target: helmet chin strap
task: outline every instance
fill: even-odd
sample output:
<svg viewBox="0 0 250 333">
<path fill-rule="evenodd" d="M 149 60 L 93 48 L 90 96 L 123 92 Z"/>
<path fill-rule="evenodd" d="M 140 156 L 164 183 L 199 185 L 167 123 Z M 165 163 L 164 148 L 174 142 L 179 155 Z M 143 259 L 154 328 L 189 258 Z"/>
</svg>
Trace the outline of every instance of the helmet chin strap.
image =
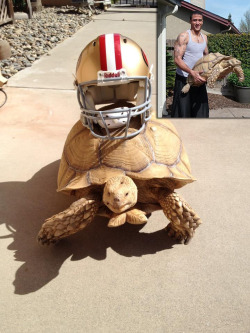
<svg viewBox="0 0 250 333">
<path fill-rule="evenodd" d="M 111 105 L 113 106 L 105 109 L 108 110 L 109 108 L 113 110 L 118 112 L 106 113 L 104 119 L 107 127 L 111 129 L 120 128 L 118 127 L 126 126 L 128 115 L 129 117 L 129 110 L 130 108 L 136 106 L 134 105 L 139 106 L 143 104 L 147 97 L 146 95 L 147 93 L 145 87 L 145 81 L 139 81 L 139 85 L 136 96 L 136 103 L 135 105 L 126 101 L 118 101 L 115 103 Z M 102 121 L 98 121 L 98 123 L 101 127 L 105 127 Z M 119 113 L 118 110 L 119 110 L 121 111 Z"/>
<path fill-rule="evenodd" d="M 137 92 L 135 98 L 136 105 L 128 102 L 129 101 L 117 99 L 116 94 L 116 89 L 114 86 L 113 93 L 113 97 L 114 103 L 107 103 L 107 105 L 98 110 L 96 108 L 95 102 L 94 100 L 95 96 L 98 98 L 96 95 L 95 87 L 91 86 L 89 90 L 88 86 L 82 87 L 82 91 L 80 94 L 84 100 L 81 102 L 85 109 L 97 111 L 106 111 L 111 110 L 111 113 L 106 112 L 102 114 L 104 115 L 92 121 L 97 124 L 103 128 L 106 128 L 106 126 L 111 129 L 115 129 L 121 127 L 126 126 L 127 121 L 130 116 L 130 108 L 135 106 L 139 106 L 143 104 L 146 99 L 145 81 L 140 80 L 137 84 Z M 81 117 L 84 125 L 89 126 L 88 121 L 82 117 Z M 122 89 L 130 89 L 125 84 Z M 124 94 L 128 96 L 128 93 Z"/>
<path fill-rule="evenodd" d="M 110 129 L 114 129 L 126 126 L 130 108 L 134 106 L 134 104 L 126 102 L 127 101 L 117 101 L 117 102 L 111 105 L 101 108 L 100 111 L 102 111 L 112 109 L 112 113 L 105 113 L 105 115 L 103 118 L 107 127 Z M 105 128 L 105 126 L 101 120 L 99 120 L 98 123 L 101 127 Z"/>
<path fill-rule="evenodd" d="M 98 86 L 95 81 L 90 81 L 83 84 L 79 84 L 77 94 L 79 103 L 81 107 L 81 120 L 83 125 L 90 129 L 93 135 L 100 138 L 113 140 L 114 139 L 130 138 L 140 133 L 144 128 L 146 123 L 150 118 L 151 103 L 150 99 L 151 95 L 151 80 L 147 77 L 131 77 L 129 84 L 120 84 L 119 80 L 116 80 L 117 85 L 109 86 Z M 133 130 L 129 132 L 130 124 L 131 120 L 133 123 Z M 123 131 L 121 134 L 116 134 L 117 129 Z M 102 134 L 103 130 L 105 131 L 105 135 Z"/>
</svg>

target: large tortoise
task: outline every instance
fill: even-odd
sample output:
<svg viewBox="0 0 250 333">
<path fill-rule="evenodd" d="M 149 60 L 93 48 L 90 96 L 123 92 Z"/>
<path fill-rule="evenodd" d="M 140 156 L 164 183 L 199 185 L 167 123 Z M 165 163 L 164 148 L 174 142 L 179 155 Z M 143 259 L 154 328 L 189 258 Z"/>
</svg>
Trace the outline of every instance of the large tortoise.
<svg viewBox="0 0 250 333">
<path fill-rule="evenodd" d="M 161 208 L 170 222 L 167 228 L 168 235 L 186 243 L 193 237 L 195 230 L 201 222 L 200 218 L 193 210 L 174 190 L 179 188 L 195 180 L 191 174 L 189 161 L 181 140 L 173 124 L 167 120 L 161 121 L 155 119 L 147 122 L 143 131 L 132 139 L 120 140 L 102 140 L 93 136 L 89 130 L 78 121 L 71 130 L 67 138 L 63 152 L 58 175 L 58 191 L 77 196 L 77 200 L 66 210 L 47 219 L 39 232 L 38 239 L 43 244 L 53 243 L 82 229 L 90 223 L 97 214 L 110 218 L 108 225 L 110 227 L 118 226 L 126 222 L 134 224 L 146 223 L 147 215 Z M 130 132 L 135 131 L 131 122 Z M 122 130 L 117 128 L 117 132 Z"/>
<path fill-rule="evenodd" d="M 210 53 L 204 56 L 195 63 L 193 70 L 201 73 L 200 75 L 206 80 L 209 88 L 213 88 L 216 81 L 223 79 L 227 75 L 232 72 L 236 73 L 236 74 L 241 82 L 244 81 L 244 75 L 243 71 L 241 67 L 241 61 L 231 56 L 226 56 L 222 54 L 218 53 Z M 189 91 L 191 85 L 194 85 L 193 77 L 190 74 L 187 79 L 187 83 L 182 89 L 183 94 Z"/>
</svg>

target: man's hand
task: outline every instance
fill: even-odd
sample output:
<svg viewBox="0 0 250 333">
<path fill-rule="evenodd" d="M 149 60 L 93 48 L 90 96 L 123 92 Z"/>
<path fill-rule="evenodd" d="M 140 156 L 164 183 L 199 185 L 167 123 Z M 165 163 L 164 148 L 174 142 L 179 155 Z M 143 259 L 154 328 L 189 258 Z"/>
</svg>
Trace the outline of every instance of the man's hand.
<svg viewBox="0 0 250 333">
<path fill-rule="evenodd" d="M 200 85 L 204 84 L 205 82 L 206 84 L 206 80 L 202 77 L 199 75 L 203 73 L 203 71 L 197 72 L 199 71 L 194 71 L 192 70 L 190 74 L 191 74 L 194 80 L 194 84 L 199 86 Z"/>
</svg>

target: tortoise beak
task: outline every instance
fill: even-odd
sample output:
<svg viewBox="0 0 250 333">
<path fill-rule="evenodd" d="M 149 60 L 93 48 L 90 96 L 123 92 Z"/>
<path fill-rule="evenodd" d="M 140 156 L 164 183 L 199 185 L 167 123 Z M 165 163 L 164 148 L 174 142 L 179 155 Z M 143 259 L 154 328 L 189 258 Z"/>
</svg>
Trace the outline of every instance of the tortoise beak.
<svg viewBox="0 0 250 333">
<path fill-rule="evenodd" d="M 121 202 L 115 202 L 117 201 L 113 202 L 111 206 L 109 207 L 113 212 L 117 213 L 121 213 L 125 211 L 131 207 L 132 205 L 132 203 L 131 202 L 127 202 L 124 204 L 119 203 Z"/>
</svg>

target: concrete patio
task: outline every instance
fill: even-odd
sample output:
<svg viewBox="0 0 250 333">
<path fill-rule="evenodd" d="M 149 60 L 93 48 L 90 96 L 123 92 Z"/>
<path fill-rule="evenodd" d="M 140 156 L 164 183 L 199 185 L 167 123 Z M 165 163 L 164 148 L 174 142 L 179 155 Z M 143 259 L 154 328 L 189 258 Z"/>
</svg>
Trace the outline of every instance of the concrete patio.
<svg viewBox="0 0 250 333">
<path fill-rule="evenodd" d="M 203 224 L 199 227 L 193 240 L 186 247 L 169 239 L 163 229 L 168 222 L 162 212 L 154 212 L 145 226 L 126 225 L 113 229 L 107 228 L 107 220 L 98 218 L 87 228 L 53 246 L 43 247 L 37 243 L 36 236 L 44 220 L 69 206 L 73 199 L 56 192 L 56 181 L 59 162 L 66 137 L 73 124 L 79 119 L 79 109 L 72 83 L 77 59 L 84 46 L 101 33 L 119 32 L 139 42 L 156 70 L 156 13 L 154 9 L 127 9 L 112 9 L 98 16 L 91 22 L 27 69 L 13 76 L 5 89 L 8 94 L 8 102 L 0 111 L 0 164 L 0 274 L 1 278 L 0 301 L 1 332 L 12 333 L 46 332 L 129 333 L 141 332 L 174 333 L 246 333 L 250 331 L 250 244 L 249 202 L 250 192 L 249 167 L 250 161 L 250 121 L 245 119 L 173 120 L 182 138 L 188 152 L 196 182 L 183 188 L 179 191 L 202 218 Z M 153 88 L 153 103 L 156 104 L 156 78 Z"/>
</svg>

